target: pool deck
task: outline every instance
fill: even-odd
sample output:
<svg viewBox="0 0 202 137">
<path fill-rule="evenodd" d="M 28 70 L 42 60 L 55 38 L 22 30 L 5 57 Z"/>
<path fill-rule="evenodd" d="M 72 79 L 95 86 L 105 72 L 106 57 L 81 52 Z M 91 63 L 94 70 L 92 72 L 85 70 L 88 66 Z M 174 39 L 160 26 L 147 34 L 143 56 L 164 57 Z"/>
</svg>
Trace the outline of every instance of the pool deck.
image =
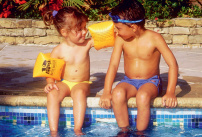
<svg viewBox="0 0 202 137">
<path fill-rule="evenodd" d="M 39 52 L 46 53 L 51 52 L 54 45 L 45 46 L 27 45 L 16 45 L 0 44 L 0 105 L 21 106 L 46 106 L 46 93 L 43 92 L 43 89 L 46 83 L 45 78 L 32 78 L 33 69 L 37 56 Z M 177 60 L 179 67 L 179 71 L 178 82 L 176 88 L 176 94 L 178 101 L 178 108 L 202 108 L 202 52 L 202 48 L 186 48 L 172 47 L 171 49 L 175 56 Z M 104 81 L 113 48 L 108 48 L 97 51 L 93 48 L 90 51 L 91 66 L 90 75 L 91 75 L 90 80 L 94 82 L 91 86 L 91 95 L 87 99 L 87 107 L 99 107 L 98 103 L 100 95 L 103 93 Z M 151 107 L 163 107 L 161 103 L 161 98 L 165 93 L 167 83 L 168 71 L 168 67 L 162 57 L 160 67 L 161 72 L 160 72 L 163 82 L 163 93 L 158 97 L 151 102 Z M 113 87 L 123 78 L 124 74 L 124 69 L 123 58 L 121 58 L 119 68 Z M 73 103 L 71 97 L 66 97 L 61 104 L 62 107 L 72 107 Z M 131 98 L 128 102 L 128 106 L 132 108 L 136 106 L 136 102 L 135 98 Z"/>
</svg>

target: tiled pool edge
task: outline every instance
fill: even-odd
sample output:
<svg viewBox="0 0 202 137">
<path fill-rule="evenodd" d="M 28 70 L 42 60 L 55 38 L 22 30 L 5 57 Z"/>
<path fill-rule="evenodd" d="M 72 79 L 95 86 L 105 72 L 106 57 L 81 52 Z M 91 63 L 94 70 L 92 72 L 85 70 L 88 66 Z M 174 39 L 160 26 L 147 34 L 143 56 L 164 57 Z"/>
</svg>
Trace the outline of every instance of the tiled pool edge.
<svg viewBox="0 0 202 137">
<path fill-rule="evenodd" d="M 46 107 L 47 100 L 46 96 L 24 96 L 6 95 L 0 95 L 0 105 L 7 106 L 31 106 Z M 180 97 L 182 98 L 177 98 L 178 102 L 177 108 L 202 108 L 202 98 L 188 98 Z M 92 108 L 100 108 L 99 105 L 99 97 L 88 97 L 87 100 L 87 107 Z M 151 101 L 151 107 L 156 108 L 164 108 L 161 101 L 161 97 L 158 97 Z M 62 107 L 73 107 L 73 101 L 71 97 L 67 97 L 62 101 L 61 106 Z M 128 102 L 128 107 L 131 108 L 136 108 L 136 98 L 130 98 Z"/>
<path fill-rule="evenodd" d="M 43 126 L 48 125 L 48 120 L 46 104 L 46 96 L 24 96 L 0 95 L 0 120 L 11 122 L 15 124 L 34 125 L 41 125 Z M 161 104 L 161 97 L 154 99 L 151 105 L 151 117 L 150 124 L 155 126 L 162 125 L 167 125 L 187 127 L 198 128 L 202 128 L 202 100 L 199 98 L 178 98 L 178 107 L 170 109 L 164 108 Z M 115 117 L 112 109 L 105 109 L 99 108 L 98 101 L 99 103 L 99 97 L 87 97 L 87 106 L 84 123 L 87 126 L 99 122 L 116 123 Z M 73 102 L 70 97 L 66 97 L 61 104 L 59 125 L 64 126 L 74 126 L 73 110 L 72 106 Z M 131 98 L 128 102 L 129 110 L 128 108 L 130 125 L 136 125 L 135 119 L 137 118 L 137 113 L 136 102 L 135 98 Z"/>
</svg>

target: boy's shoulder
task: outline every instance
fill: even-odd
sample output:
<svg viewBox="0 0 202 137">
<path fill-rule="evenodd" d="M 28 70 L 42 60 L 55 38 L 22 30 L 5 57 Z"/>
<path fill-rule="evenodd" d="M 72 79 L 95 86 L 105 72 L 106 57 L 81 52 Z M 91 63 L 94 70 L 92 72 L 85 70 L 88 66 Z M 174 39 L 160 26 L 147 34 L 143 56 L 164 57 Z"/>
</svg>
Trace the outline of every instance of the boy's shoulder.
<svg viewBox="0 0 202 137">
<path fill-rule="evenodd" d="M 161 36 L 161 34 L 159 34 L 159 33 L 152 30 L 146 29 L 145 33 L 150 36 Z"/>
<path fill-rule="evenodd" d="M 127 41 L 125 40 L 121 37 L 122 36 L 117 35 L 116 34 L 115 39 L 116 43 L 121 44 L 125 42 Z"/>
<path fill-rule="evenodd" d="M 145 38 L 148 39 L 149 39 L 156 42 L 160 40 L 164 40 L 161 34 L 152 30 L 148 30 L 148 28 L 145 32 Z"/>
</svg>

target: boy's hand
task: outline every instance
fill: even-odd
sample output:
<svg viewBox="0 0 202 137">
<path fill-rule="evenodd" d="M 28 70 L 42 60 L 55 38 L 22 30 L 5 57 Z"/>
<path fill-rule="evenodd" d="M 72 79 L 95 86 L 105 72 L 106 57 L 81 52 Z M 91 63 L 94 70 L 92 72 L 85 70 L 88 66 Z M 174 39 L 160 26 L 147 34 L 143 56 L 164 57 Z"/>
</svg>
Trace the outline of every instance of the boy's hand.
<svg viewBox="0 0 202 137">
<path fill-rule="evenodd" d="M 54 83 L 50 83 L 46 85 L 44 89 L 45 92 L 47 93 L 51 92 L 49 91 L 55 88 L 57 90 L 59 90 L 56 84 Z"/>
<path fill-rule="evenodd" d="M 110 109 L 111 107 L 111 94 L 103 94 L 100 98 L 99 105 L 101 108 Z"/>
<path fill-rule="evenodd" d="M 173 94 L 166 93 L 162 98 L 162 102 L 163 106 L 167 107 L 165 108 L 170 108 L 178 106 L 177 105 L 177 99 L 175 95 Z"/>
</svg>

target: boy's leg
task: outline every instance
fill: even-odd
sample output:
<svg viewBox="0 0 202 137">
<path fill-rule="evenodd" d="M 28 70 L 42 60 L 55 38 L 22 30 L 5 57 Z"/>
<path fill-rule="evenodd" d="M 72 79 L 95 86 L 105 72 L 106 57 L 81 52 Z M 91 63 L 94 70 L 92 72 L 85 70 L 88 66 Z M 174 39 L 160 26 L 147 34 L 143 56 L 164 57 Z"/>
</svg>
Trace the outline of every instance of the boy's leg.
<svg viewBox="0 0 202 137">
<path fill-rule="evenodd" d="M 137 130 L 142 131 L 146 129 L 149 123 L 150 119 L 150 109 L 151 99 L 155 98 L 158 94 L 158 90 L 157 88 L 154 84 L 150 83 L 145 83 L 147 84 L 142 85 L 139 89 L 136 96 L 136 101 L 138 110 L 137 115 Z"/>
<path fill-rule="evenodd" d="M 84 121 L 85 113 L 86 109 L 87 101 L 86 97 L 89 95 L 90 91 L 90 85 L 85 83 L 80 83 L 78 84 L 72 88 L 71 92 L 71 96 L 73 100 L 73 107 L 74 123 L 74 132 L 79 135 L 83 134 L 82 131 L 82 126 Z"/>
<path fill-rule="evenodd" d="M 50 130 L 53 134 L 53 132 L 57 133 L 58 129 L 58 125 L 60 112 L 60 105 L 61 101 L 65 98 L 64 97 L 70 94 L 70 91 L 67 85 L 61 82 L 60 82 L 56 83 L 56 84 L 59 90 L 54 89 L 50 91 L 47 95 L 47 106 L 48 118 Z"/>
<path fill-rule="evenodd" d="M 129 121 L 128 110 L 127 103 L 129 98 L 136 96 L 137 90 L 134 86 L 124 82 L 119 84 L 113 89 L 112 94 L 112 104 L 114 113 L 119 127 L 122 128 L 123 131 L 127 130 L 126 127 L 129 126 Z"/>
</svg>

